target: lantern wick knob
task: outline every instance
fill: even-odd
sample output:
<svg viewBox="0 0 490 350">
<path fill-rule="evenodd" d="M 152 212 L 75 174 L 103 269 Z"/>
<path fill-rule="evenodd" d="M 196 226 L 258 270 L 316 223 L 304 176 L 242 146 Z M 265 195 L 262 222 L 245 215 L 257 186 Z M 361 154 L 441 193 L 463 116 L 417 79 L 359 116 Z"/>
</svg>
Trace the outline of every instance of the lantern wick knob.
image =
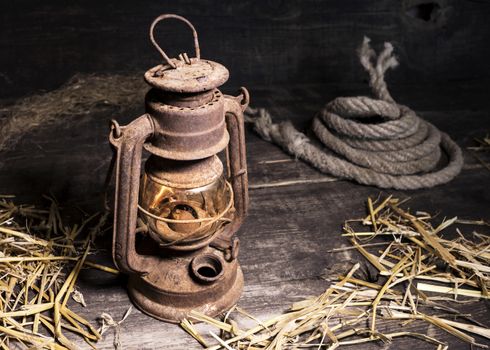
<svg viewBox="0 0 490 350">
<path fill-rule="evenodd" d="M 200 61 L 200 50 L 197 31 L 190 21 L 183 17 L 175 14 L 162 14 L 155 19 L 151 24 L 149 34 L 151 42 L 154 46 L 159 52 L 164 60 L 173 68 L 177 68 L 177 66 L 168 56 L 165 52 L 156 41 L 154 37 L 154 29 L 157 24 L 162 21 L 166 19 L 173 18 L 181 21 L 188 25 L 192 31 L 194 42 L 195 54 L 195 58 Z M 190 60 L 185 52 L 182 57 L 187 64 L 190 64 Z"/>
</svg>

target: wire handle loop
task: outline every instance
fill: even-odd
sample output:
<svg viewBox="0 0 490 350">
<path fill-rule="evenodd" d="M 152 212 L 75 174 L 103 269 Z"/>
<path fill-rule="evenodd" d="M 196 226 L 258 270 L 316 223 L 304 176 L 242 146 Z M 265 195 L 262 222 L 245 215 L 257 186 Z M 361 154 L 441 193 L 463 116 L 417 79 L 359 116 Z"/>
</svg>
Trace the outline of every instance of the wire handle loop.
<svg viewBox="0 0 490 350">
<path fill-rule="evenodd" d="M 152 23 L 150 27 L 150 31 L 149 33 L 151 42 L 160 53 L 162 57 L 172 68 L 177 68 L 176 64 L 172 61 L 158 44 L 154 37 L 154 29 L 157 24 L 161 21 L 166 19 L 173 18 L 181 21 L 187 24 L 191 28 L 193 36 L 196 58 L 198 61 L 200 58 L 200 50 L 197 32 L 192 24 L 185 18 L 181 16 L 174 14 L 162 14 L 155 19 Z"/>
</svg>

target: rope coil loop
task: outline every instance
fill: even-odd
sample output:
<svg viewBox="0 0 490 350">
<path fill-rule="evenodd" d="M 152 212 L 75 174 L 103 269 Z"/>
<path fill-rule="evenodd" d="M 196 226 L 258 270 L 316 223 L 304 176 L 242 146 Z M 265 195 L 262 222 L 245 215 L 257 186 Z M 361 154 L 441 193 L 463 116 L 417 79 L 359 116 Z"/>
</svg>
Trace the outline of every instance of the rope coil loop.
<svg viewBox="0 0 490 350">
<path fill-rule="evenodd" d="M 178 15 L 172 14 L 163 14 L 154 19 L 150 27 L 149 33 L 150 41 L 159 52 L 164 60 L 173 68 L 177 67 L 175 63 L 169 58 L 165 52 L 156 41 L 154 37 L 154 30 L 157 24 L 162 21 L 171 18 L 179 20 L 183 22 L 189 26 L 192 32 L 194 42 L 195 54 L 195 58 L 200 61 L 200 50 L 198 36 L 197 32 L 195 28 L 190 21 L 183 17 Z M 182 57 L 186 62 L 190 62 L 190 61 L 185 52 Z"/>
<path fill-rule="evenodd" d="M 317 147 L 302 133 L 296 130 L 290 122 L 273 123 L 270 114 L 264 109 L 253 110 L 249 108 L 247 120 L 254 123 L 254 127 L 261 137 L 277 144 L 291 154 L 308 162 L 322 172 L 341 178 L 354 180 L 361 184 L 377 186 L 381 188 L 408 189 L 415 189 L 431 187 L 450 181 L 459 173 L 463 165 L 463 157 L 460 147 L 452 141 L 450 137 L 419 117 L 408 107 L 396 103 L 389 92 L 384 77 L 386 71 L 397 66 L 398 62 L 393 55 L 393 45 L 385 42 L 384 49 L 378 56 L 370 46 L 368 38 L 364 38 L 359 54 L 361 63 L 370 76 L 370 86 L 375 97 L 339 97 L 328 103 L 315 117 L 312 124 L 312 131 L 327 150 Z M 438 168 L 443 150 L 448 156 L 448 163 L 442 168 Z M 371 122 L 372 117 L 382 121 Z"/>
</svg>

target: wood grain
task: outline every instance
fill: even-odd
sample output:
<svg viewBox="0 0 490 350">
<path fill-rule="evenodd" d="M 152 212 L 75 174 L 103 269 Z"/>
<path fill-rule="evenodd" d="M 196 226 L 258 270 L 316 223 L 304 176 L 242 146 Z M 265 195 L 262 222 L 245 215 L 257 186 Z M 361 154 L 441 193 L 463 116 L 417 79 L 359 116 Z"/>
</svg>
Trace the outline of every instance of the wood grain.
<svg viewBox="0 0 490 350">
<path fill-rule="evenodd" d="M 349 245 L 348 241 L 340 237 L 342 223 L 346 219 L 363 216 L 365 212 L 364 200 L 369 196 L 376 197 L 381 193 L 379 189 L 325 177 L 302 162 L 291 159 L 277 147 L 259 139 L 249 128 L 247 138 L 251 206 L 249 216 L 240 232 L 241 242 L 240 260 L 247 282 L 239 305 L 263 319 L 284 311 L 292 302 L 320 293 L 329 286 L 329 280 L 353 262 L 362 259 L 356 252 L 328 253 L 331 249 Z M 53 192 L 61 202 L 73 202 L 90 211 L 100 208 L 100 197 L 104 175 L 111 155 L 106 139 L 108 118 L 114 117 L 111 111 L 97 115 L 90 115 L 74 119 L 67 118 L 58 124 L 39 128 L 22 139 L 15 150 L 1 154 L 0 193 L 16 193 L 24 201 L 32 202 L 48 191 Z M 473 137 L 482 136 L 490 129 L 489 110 L 481 108 L 480 96 L 487 87 L 474 85 L 469 89 L 475 93 L 463 95 L 459 87 L 442 86 L 432 91 L 429 86 L 422 91 L 408 87 L 396 89 L 396 96 L 418 110 L 420 114 L 451 135 L 463 147 L 471 145 Z M 490 219 L 490 172 L 465 150 L 465 167 L 461 175 L 449 184 L 428 190 L 410 191 L 381 191 L 402 197 L 411 196 L 410 207 L 429 212 L 441 212 L 441 216 Z M 280 119 L 291 118 L 299 128 L 307 127 L 309 117 L 328 99 L 341 91 L 347 95 L 364 93 L 366 86 L 317 85 L 253 90 L 254 106 L 268 106 Z M 85 269 L 80 276 L 79 286 L 87 302 L 87 308 L 75 306 L 75 311 L 94 321 L 102 312 L 108 312 L 118 321 L 131 304 L 125 290 L 125 278 Z M 135 310 L 123 324 L 121 341 L 125 349 L 199 349 L 199 344 L 177 327 L 159 322 Z M 467 345 L 431 326 L 417 322 L 405 327 L 430 334 L 447 341 L 453 349 L 466 349 Z M 488 322 L 489 303 L 479 302 L 458 306 L 462 312 L 470 312 L 480 322 Z M 419 341 L 407 338 L 383 345 L 383 349 L 432 348 Z M 110 235 L 99 243 L 100 249 L 94 260 L 110 264 Z M 141 107 L 135 106 L 116 118 L 124 124 L 141 112 Z M 112 334 L 108 333 L 98 345 L 99 349 L 112 349 Z M 380 345 L 370 344 L 365 349 L 378 349 Z M 480 155 L 490 162 L 490 153 Z"/>
<path fill-rule="evenodd" d="M 159 63 L 159 56 L 149 42 L 147 32 L 152 19 L 162 12 L 174 12 L 188 17 L 195 25 L 200 35 L 203 57 L 221 62 L 232 71 L 230 83 L 234 86 L 247 85 L 264 86 L 306 83 L 358 83 L 365 79 L 355 53 L 365 35 L 372 37 L 375 48 L 380 48 L 385 40 L 393 43 L 402 65 L 389 76 L 401 84 L 428 84 L 480 79 L 490 80 L 490 70 L 487 59 L 490 53 L 490 27 L 488 21 L 490 6 L 489 1 L 437 0 L 418 1 L 368 0 L 342 1 L 300 0 L 251 1 L 187 0 L 183 1 L 77 0 L 68 2 L 61 0 L 38 1 L 32 0 L 17 0 L 0 2 L 0 97 L 14 97 L 41 90 L 50 90 L 60 85 L 77 72 L 141 72 Z M 183 51 L 192 52 L 190 34 L 184 26 L 176 22 L 168 22 L 157 28 L 157 38 L 173 57 Z M 427 19 L 418 9 L 418 3 L 434 3 L 434 10 Z"/>
</svg>

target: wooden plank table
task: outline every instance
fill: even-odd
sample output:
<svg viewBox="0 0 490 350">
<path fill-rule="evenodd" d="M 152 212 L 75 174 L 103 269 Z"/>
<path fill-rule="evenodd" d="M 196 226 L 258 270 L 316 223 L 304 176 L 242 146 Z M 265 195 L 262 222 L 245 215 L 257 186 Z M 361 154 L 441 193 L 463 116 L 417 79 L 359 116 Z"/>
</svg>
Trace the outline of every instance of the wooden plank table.
<svg viewBox="0 0 490 350">
<path fill-rule="evenodd" d="M 336 274 L 357 261 L 365 261 L 356 252 L 328 253 L 331 249 L 349 245 L 348 241 L 340 237 L 343 220 L 364 216 L 366 197 L 391 194 L 401 197 L 411 197 L 409 207 L 434 213 L 440 212 L 441 217 L 458 217 L 490 220 L 490 172 L 465 148 L 473 144 L 473 137 L 483 137 L 490 129 L 488 91 L 485 86 L 461 83 L 447 86 L 393 87 L 393 95 L 401 102 L 409 105 L 424 117 L 449 134 L 464 148 L 465 164 L 462 173 L 451 183 L 428 190 L 408 191 L 390 191 L 339 180 L 321 174 L 302 162 L 292 159 L 277 147 L 259 139 L 249 127 L 247 139 L 251 205 L 249 215 L 240 232 L 241 243 L 240 260 L 245 276 L 245 290 L 238 304 L 261 319 L 284 312 L 291 303 L 306 297 L 317 295 L 326 289 Z M 89 211 L 99 210 L 103 181 L 111 155 L 107 141 L 107 120 L 115 116 L 123 125 L 142 111 L 142 104 L 117 113 L 112 110 L 73 119 L 68 116 L 57 124 L 39 128 L 23 138 L 14 150 L 3 153 L 0 159 L 0 193 L 18 194 L 19 201 L 37 202 L 42 194 L 51 191 L 62 202 L 74 203 Z M 268 107 L 278 119 L 291 119 L 300 128 L 305 128 L 313 115 L 327 100 L 340 95 L 358 95 L 366 93 L 367 86 L 323 86 L 269 87 L 251 89 L 254 106 Z M 134 310 L 121 327 L 121 341 L 125 349 L 199 349 L 200 345 L 177 326 L 160 322 Z M 131 304 L 125 290 L 125 278 L 85 269 L 77 282 L 87 302 L 87 308 L 73 307 L 90 320 L 94 320 L 103 312 L 109 312 L 117 322 Z M 406 327 L 447 341 L 453 349 L 467 349 L 468 345 L 423 322 L 416 322 Z M 477 320 L 488 324 L 490 311 L 488 302 L 481 301 L 457 306 L 464 312 L 470 312 Z M 418 340 L 403 338 L 382 348 L 434 348 Z M 100 249 L 94 259 L 110 264 L 110 239 L 109 235 L 97 243 Z M 112 335 L 108 334 L 97 346 L 101 349 L 112 349 Z M 479 153 L 485 161 L 490 162 L 490 154 Z M 377 349 L 380 345 L 368 344 L 364 348 Z"/>
</svg>

